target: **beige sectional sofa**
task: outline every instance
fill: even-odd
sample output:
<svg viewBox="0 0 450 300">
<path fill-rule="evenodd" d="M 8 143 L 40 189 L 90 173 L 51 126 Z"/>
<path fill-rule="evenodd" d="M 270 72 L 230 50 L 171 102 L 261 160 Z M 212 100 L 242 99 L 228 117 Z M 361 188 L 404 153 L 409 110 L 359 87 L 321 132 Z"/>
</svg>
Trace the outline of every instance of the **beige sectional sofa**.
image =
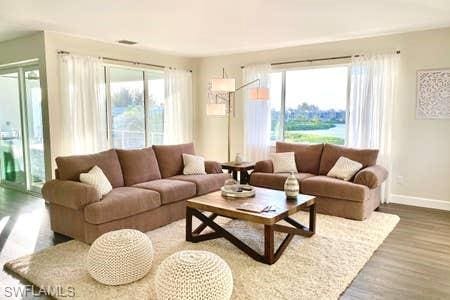
<svg viewBox="0 0 450 300">
<path fill-rule="evenodd" d="M 294 152 L 298 172 L 296 176 L 299 182 L 301 193 L 317 196 L 317 211 L 321 213 L 359 220 L 367 218 L 380 204 L 381 197 L 380 193 L 381 185 L 388 176 L 388 172 L 381 166 L 376 164 L 378 154 L 378 150 L 372 149 L 356 149 L 327 144 L 321 144 L 309 145 L 277 142 L 276 147 L 276 152 Z M 273 166 L 271 160 L 256 162 L 254 171 L 250 177 L 250 185 L 283 190 L 285 180 L 289 174 L 283 173 L 273 173 Z M 364 167 L 349 181 L 328 177 L 326 175 L 341 156 L 360 162 Z"/>
<path fill-rule="evenodd" d="M 95 154 L 78 156 L 60 157 L 56 159 L 57 166 L 56 179 L 48 182 L 44 185 L 42 191 L 44 199 L 49 202 L 51 227 L 53 231 L 89 243 L 93 242 L 100 235 L 109 231 L 124 228 L 134 228 L 145 232 L 185 217 L 185 210 L 186 200 L 193 197 L 220 189 L 229 175 L 222 172 L 220 165 L 216 162 L 206 161 L 205 166 L 207 175 L 182 175 L 183 166 L 182 153 L 194 154 L 194 144 L 183 144 L 181 145 L 164 145 L 136 150 L 119 150 L 113 149 Z M 79 182 L 79 175 L 90 170 L 95 165 L 99 166 L 103 171 L 113 187 L 112 191 L 100 199 L 94 187 L 83 183 Z"/>
</svg>

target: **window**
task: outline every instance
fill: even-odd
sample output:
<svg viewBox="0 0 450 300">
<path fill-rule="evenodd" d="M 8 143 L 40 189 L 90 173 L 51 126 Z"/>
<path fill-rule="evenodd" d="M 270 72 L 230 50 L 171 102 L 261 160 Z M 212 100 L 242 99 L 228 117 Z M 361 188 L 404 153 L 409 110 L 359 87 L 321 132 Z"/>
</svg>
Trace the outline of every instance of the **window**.
<svg viewBox="0 0 450 300">
<path fill-rule="evenodd" d="M 148 129 L 148 138 L 149 144 L 163 144 L 164 120 L 164 109 L 165 87 L 163 73 L 159 72 L 151 71 L 153 72 L 146 72 L 147 81 L 149 93 L 148 102 L 149 106 L 148 115 L 149 124 Z"/>
<path fill-rule="evenodd" d="M 109 124 L 111 145 L 116 148 L 126 149 L 135 148 L 141 148 L 150 145 L 163 143 L 164 118 L 164 81 L 163 72 L 158 70 L 143 70 L 121 67 L 106 66 L 107 78 L 107 87 L 110 101 L 109 106 Z"/>
<path fill-rule="evenodd" d="M 283 140 L 288 142 L 311 143 L 322 143 L 345 144 L 346 128 L 346 119 L 348 66 L 334 66 L 332 67 L 325 67 L 284 71 L 271 73 L 271 89 L 272 141 Z"/>
</svg>

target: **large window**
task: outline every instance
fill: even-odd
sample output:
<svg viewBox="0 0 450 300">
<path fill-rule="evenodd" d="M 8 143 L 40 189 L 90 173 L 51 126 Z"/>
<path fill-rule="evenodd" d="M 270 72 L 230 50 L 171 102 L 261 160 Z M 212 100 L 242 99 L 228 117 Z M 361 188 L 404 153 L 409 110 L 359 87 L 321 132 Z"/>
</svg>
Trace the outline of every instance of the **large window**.
<svg viewBox="0 0 450 300">
<path fill-rule="evenodd" d="M 163 143 L 164 103 L 164 80 L 162 71 L 154 70 L 143 70 L 121 67 L 106 66 L 107 78 L 107 83 L 109 99 L 109 123 L 110 133 L 109 135 L 112 147 L 125 149 L 130 148 L 141 148 L 150 145 Z"/>
<path fill-rule="evenodd" d="M 311 143 L 323 143 L 344 144 L 346 133 L 346 115 L 348 70 L 347 66 L 326 67 L 292 70 L 271 73 L 271 99 L 272 133 L 271 137 L 272 141 L 283 140 L 288 142 Z"/>
</svg>

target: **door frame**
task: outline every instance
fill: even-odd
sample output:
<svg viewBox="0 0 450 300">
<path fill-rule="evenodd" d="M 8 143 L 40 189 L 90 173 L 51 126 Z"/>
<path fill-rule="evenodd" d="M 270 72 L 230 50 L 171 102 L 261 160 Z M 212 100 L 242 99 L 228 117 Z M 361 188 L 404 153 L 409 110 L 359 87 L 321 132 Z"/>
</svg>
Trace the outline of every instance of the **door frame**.
<svg viewBox="0 0 450 300">
<path fill-rule="evenodd" d="M 45 142 L 47 126 L 43 95 L 42 78 L 43 74 L 39 60 L 31 60 L 26 62 L 2 66 L 0 66 L 0 74 L 17 73 L 18 75 L 18 86 L 20 117 L 20 122 L 22 149 L 22 162 L 24 167 L 25 179 L 24 183 L 18 184 L 0 181 L 0 186 L 13 189 L 32 194 L 40 195 L 42 190 L 38 187 L 32 185 L 31 172 L 31 164 L 29 146 L 28 110 L 26 89 L 25 72 L 33 70 L 37 70 L 39 73 L 39 82 L 41 90 L 41 115 L 43 135 L 44 167 L 44 180 L 47 180 L 48 168 L 47 158 L 48 154 L 48 149 L 46 141 Z"/>
</svg>

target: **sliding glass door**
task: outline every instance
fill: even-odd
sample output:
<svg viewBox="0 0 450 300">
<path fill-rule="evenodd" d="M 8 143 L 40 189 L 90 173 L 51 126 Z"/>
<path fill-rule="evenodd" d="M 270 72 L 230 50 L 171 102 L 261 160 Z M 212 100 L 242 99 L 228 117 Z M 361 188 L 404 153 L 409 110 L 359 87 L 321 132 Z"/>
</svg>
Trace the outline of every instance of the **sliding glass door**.
<svg viewBox="0 0 450 300">
<path fill-rule="evenodd" d="M 26 118 L 27 139 L 26 141 L 28 158 L 29 158 L 28 164 L 29 184 L 31 189 L 39 191 L 45 181 L 45 166 L 44 149 L 43 128 L 42 95 L 40 85 L 40 78 L 39 69 L 36 67 L 32 67 L 24 70 Z"/>
<path fill-rule="evenodd" d="M 13 68 L 0 71 L 0 167 L 0 184 L 22 190 L 34 192 L 40 192 L 40 189 L 45 181 L 45 165 L 42 110 L 42 105 L 39 68 L 36 65 Z"/>
<path fill-rule="evenodd" d="M 21 122 L 21 104 L 20 89 L 19 70 L 7 70 L 5 71 L 0 71 L 0 134 L 0 153 L 1 175 L 1 183 L 20 188 L 25 188 L 26 184 L 23 149 L 23 138 Z"/>
</svg>

